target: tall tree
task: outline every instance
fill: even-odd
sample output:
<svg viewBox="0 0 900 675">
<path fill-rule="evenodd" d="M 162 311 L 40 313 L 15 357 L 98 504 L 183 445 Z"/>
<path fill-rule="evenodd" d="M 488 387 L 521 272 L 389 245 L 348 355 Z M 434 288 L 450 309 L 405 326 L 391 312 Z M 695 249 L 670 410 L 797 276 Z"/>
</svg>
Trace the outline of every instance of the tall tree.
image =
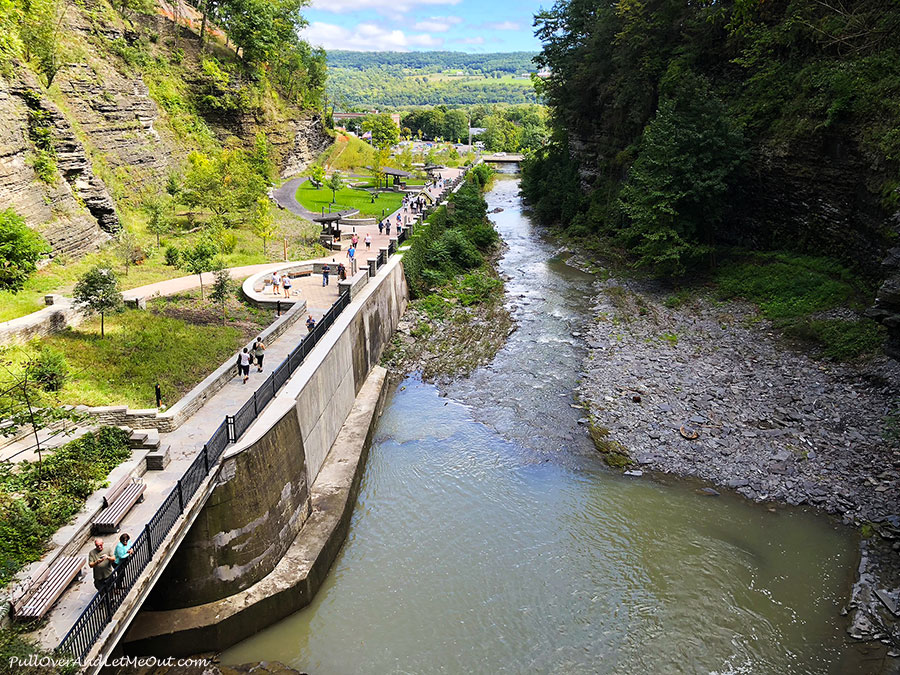
<svg viewBox="0 0 900 675">
<path fill-rule="evenodd" d="M 37 261 L 51 249 L 39 234 L 27 226 L 24 219 L 11 209 L 0 211 L 0 289 L 10 290 L 16 292 L 22 289 L 27 278 L 35 271 Z"/>
<path fill-rule="evenodd" d="M 201 300 L 204 296 L 203 273 L 208 272 L 213 270 L 216 264 L 215 260 L 218 253 L 218 247 L 210 240 L 203 238 L 194 246 L 183 251 L 180 256 L 179 265 L 185 270 L 193 274 L 197 274 L 200 282 Z"/>
<path fill-rule="evenodd" d="M 399 128 L 390 115 L 385 113 L 367 116 L 362 123 L 362 130 L 372 133 L 372 145 L 379 149 L 388 148 L 399 142 Z"/>
<path fill-rule="evenodd" d="M 61 41 L 66 13 L 68 6 L 65 0 L 26 0 L 23 4 L 22 22 L 20 31 L 27 59 L 33 59 L 46 87 L 50 87 L 59 71 L 67 64 L 67 57 L 62 48 Z"/>
</svg>

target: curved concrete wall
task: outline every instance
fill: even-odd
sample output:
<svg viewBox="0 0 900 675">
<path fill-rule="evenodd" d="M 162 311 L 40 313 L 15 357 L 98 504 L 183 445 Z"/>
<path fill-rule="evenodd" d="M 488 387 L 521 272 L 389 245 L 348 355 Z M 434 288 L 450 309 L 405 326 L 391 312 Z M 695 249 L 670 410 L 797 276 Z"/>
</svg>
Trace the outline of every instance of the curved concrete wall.
<svg viewBox="0 0 900 675">
<path fill-rule="evenodd" d="M 275 569 L 309 515 L 309 491 L 368 377 L 391 338 L 409 300 L 400 256 L 394 256 L 363 288 L 274 399 L 234 447 L 228 450 L 219 483 L 148 599 L 144 609 L 161 610 L 192 607 L 231 596 L 251 586 Z"/>
<path fill-rule="evenodd" d="M 222 598 L 245 589 L 266 575 L 275 567 L 309 515 L 310 507 L 305 458 L 297 415 L 288 410 L 270 429 L 247 450 L 226 460 L 219 475 L 219 482 L 147 602 L 146 608 L 167 609 L 189 606 Z"/>
</svg>

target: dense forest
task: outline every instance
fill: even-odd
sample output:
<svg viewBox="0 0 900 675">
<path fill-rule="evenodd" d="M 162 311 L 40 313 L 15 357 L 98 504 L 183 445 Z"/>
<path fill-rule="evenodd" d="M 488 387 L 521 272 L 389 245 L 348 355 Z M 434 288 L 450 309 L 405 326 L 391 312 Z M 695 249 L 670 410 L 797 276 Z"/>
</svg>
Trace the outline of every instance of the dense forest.
<svg viewBox="0 0 900 675">
<path fill-rule="evenodd" d="M 389 107 L 506 103 L 513 104 L 532 103 L 537 100 L 530 76 L 536 69 L 531 52 L 519 52 L 488 54 L 470 54 L 458 52 L 353 52 L 336 50 L 328 53 L 328 97 L 340 107 Z"/>
<path fill-rule="evenodd" d="M 880 262 L 896 234 L 888 224 L 897 204 L 900 149 L 900 6 L 896 0 L 851 0 L 834 4 L 819 0 L 726 0 L 722 2 L 562 0 L 536 17 L 537 33 L 545 46 L 536 61 L 551 74 L 538 83 L 554 124 L 552 141 L 525 166 L 523 189 L 539 217 L 585 235 L 601 234 L 625 248 L 639 264 L 667 276 L 714 265 L 725 245 L 789 250 L 832 256 L 878 282 Z"/>
</svg>

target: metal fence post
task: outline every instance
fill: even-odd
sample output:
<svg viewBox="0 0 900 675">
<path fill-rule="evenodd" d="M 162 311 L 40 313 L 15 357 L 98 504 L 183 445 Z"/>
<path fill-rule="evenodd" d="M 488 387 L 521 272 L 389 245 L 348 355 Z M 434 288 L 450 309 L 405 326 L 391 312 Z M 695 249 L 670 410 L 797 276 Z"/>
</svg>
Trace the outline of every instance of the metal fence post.
<svg viewBox="0 0 900 675">
<path fill-rule="evenodd" d="M 146 540 L 148 544 L 148 555 L 152 557 L 153 549 L 150 526 L 149 523 L 145 525 L 145 532 Z"/>
<path fill-rule="evenodd" d="M 182 513 L 184 510 L 184 506 L 182 488 L 182 481 L 179 479 L 177 483 L 177 489 L 179 505 L 180 508 L 178 513 Z"/>
</svg>

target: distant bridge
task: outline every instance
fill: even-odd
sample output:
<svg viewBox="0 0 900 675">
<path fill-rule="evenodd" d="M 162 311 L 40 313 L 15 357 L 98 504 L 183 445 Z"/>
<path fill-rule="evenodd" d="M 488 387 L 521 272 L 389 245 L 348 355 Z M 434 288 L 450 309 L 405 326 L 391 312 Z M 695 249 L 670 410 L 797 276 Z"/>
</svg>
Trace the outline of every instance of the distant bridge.
<svg viewBox="0 0 900 675">
<path fill-rule="evenodd" d="M 519 153 L 504 153 L 495 153 L 491 155 L 484 155 L 482 158 L 484 162 L 497 163 L 518 163 L 524 160 L 524 155 Z"/>
</svg>

